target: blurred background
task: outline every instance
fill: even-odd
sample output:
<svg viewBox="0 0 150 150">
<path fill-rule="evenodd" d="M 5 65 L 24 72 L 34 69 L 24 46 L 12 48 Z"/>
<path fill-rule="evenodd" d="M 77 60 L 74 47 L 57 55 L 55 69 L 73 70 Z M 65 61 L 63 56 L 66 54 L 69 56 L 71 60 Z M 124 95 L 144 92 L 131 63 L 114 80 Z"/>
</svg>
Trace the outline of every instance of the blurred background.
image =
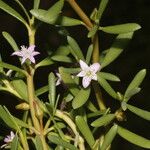
<svg viewBox="0 0 150 150">
<path fill-rule="evenodd" d="M 140 24 L 142 28 L 140 30 L 136 31 L 133 38 L 129 44 L 119 58 L 104 69 L 107 73 L 108 72 L 115 74 L 119 76 L 121 80 L 121 84 L 115 83 L 110 83 L 114 88 L 114 89 L 124 93 L 128 85 L 138 71 L 144 68 L 148 69 L 147 70 L 147 75 L 142 85 L 142 89 L 140 93 L 136 95 L 130 100 L 130 104 L 150 111 L 150 69 L 149 71 L 150 65 L 150 0 L 110 0 L 107 8 L 105 11 L 101 22 L 103 26 L 119 24 L 126 23 L 136 23 Z M 28 45 L 27 31 L 22 24 L 14 18 L 4 12 L 0 9 L 0 53 L 4 62 L 11 63 L 19 66 L 19 62 L 16 58 L 10 56 L 13 51 L 11 47 L 3 37 L 1 33 L 5 31 L 9 32 L 15 39 L 18 45 Z M 41 55 L 37 57 L 37 61 L 41 60 L 47 55 L 47 51 L 52 51 L 56 50 L 59 45 L 65 42 L 64 36 L 58 33 L 58 28 L 47 24 L 43 24 L 38 30 L 36 36 L 36 50 L 41 52 Z M 122 124 L 129 130 L 147 138 L 150 139 L 150 123 L 142 119 L 131 113 L 127 112 L 127 122 Z M 87 30 L 80 26 L 75 27 L 68 27 L 66 28 L 72 37 L 76 39 L 83 50 L 85 52 L 91 41 L 87 37 Z M 112 145 L 113 150 L 119 149 L 126 150 L 143 150 L 143 148 L 138 147 L 129 143 L 118 136 L 117 136 Z M 99 4 L 99 0 L 76 0 L 83 10 L 89 15 L 96 6 L 97 8 Z M 5 105 L 13 112 L 15 112 L 14 105 L 19 102 L 13 97 L 4 93 L 0 92 L 0 104 Z M 100 41 L 100 52 L 110 47 L 114 39 L 115 35 L 106 34 L 101 32 L 99 33 Z M 47 84 L 47 76 L 50 71 L 50 69 L 43 68 L 38 71 L 35 78 L 35 84 L 39 87 Z M 72 9 L 66 2 L 65 4 L 63 13 L 68 16 L 79 18 Z M 47 9 L 57 1 L 54 0 L 41 0 L 40 8 Z M 32 0 L 20 0 L 25 6 L 28 10 L 32 9 Z M 114 100 L 111 99 L 108 95 L 103 92 L 108 106 L 116 105 Z M 18 7 L 14 1 L 3 0 L 21 13 L 21 11 Z M 1 124 L 1 129 L 0 134 L 6 133 L 7 129 Z"/>
</svg>

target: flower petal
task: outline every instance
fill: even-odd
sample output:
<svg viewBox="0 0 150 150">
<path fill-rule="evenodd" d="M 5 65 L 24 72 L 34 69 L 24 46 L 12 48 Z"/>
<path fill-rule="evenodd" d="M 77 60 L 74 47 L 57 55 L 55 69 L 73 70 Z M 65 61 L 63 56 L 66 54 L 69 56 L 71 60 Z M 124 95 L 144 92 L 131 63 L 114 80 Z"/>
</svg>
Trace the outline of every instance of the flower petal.
<svg viewBox="0 0 150 150">
<path fill-rule="evenodd" d="M 92 75 L 92 80 L 96 80 L 97 82 L 97 75 L 95 74 Z"/>
<path fill-rule="evenodd" d="M 36 55 L 40 54 L 40 52 L 34 51 L 32 54 L 32 56 L 36 56 Z"/>
<path fill-rule="evenodd" d="M 29 56 L 31 57 L 29 58 L 32 63 L 35 63 L 35 60 L 33 56 Z"/>
<path fill-rule="evenodd" d="M 86 74 L 86 72 L 84 71 L 82 71 L 76 75 L 79 77 L 84 77 Z"/>
<path fill-rule="evenodd" d="M 23 55 L 21 51 L 15 51 L 17 52 L 14 52 L 10 55 L 14 56 L 13 55 L 21 56 L 22 58 Z"/>
<path fill-rule="evenodd" d="M 86 76 L 84 78 L 83 76 L 82 83 L 83 87 L 86 88 L 88 87 L 91 81 L 91 78 L 90 78 Z"/>
<path fill-rule="evenodd" d="M 33 52 L 35 48 L 35 45 L 32 45 L 28 47 L 28 50 L 31 52 Z"/>
<path fill-rule="evenodd" d="M 80 60 L 79 63 L 82 70 L 87 70 L 89 67 L 84 61 Z"/>
<path fill-rule="evenodd" d="M 99 63 L 95 63 L 90 66 L 90 71 L 92 71 L 94 73 L 98 72 L 101 68 L 100 64 Z"/>
<path fill-rule="evenodd" d="M 24 57 L 23 57 L 21 63 L 22 65 L 26 60 L 28 58 Z"/>
</svg>

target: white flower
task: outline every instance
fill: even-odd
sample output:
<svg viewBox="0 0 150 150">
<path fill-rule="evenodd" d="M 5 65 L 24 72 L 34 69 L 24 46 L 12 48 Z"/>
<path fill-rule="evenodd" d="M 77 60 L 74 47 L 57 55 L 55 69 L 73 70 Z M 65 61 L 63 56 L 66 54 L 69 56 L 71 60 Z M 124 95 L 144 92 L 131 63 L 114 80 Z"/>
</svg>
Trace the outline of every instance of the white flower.
<svg viewBox="0 0 150 150">
<path fill-rule="evenodd" d="M 4 142 L 7 144 L 4 144 L 0 147 L 3 148 L 9 145 L 9 142 L 10 144 L 13 140 L 15 136 L 16 135 L 12 132 L 14 131 L 11 131 L 9 136 L 8 134 L 4 139 Z"/>
<path fill-rule="evenodd" d="M 78 77 L 83 77 L 82 82 L 83 87 L 86 88 L 88 87 L 91 82 L 91 80 L 97 80 L 97 74 L 96 74 L 101 68 L 100 64 L 99 63 L 95 63 L 89 66 L 84 62 L 81 60 L 79 62 L 81 69 L 82 69 L 80 73 L 77 74 Z"/>
<path fill-rule="evenodd" d="M 62 79 L 59 73 L 56 73 L 56 75 L 58 78 L 56 82 L 56 86 L 60 85 L 62 81 Z"/>
<path fill-rule="evenodd" d="M 22 65 L 28 58 L 32 63 L 35 63 L 35 58 L 33 57 L 37 55 L 41 53 L 38 53 L 40 52 L 34 51 L 35 47 L 35 45 L 32 45 L 28 47 L 28 48 L 24 46 L 21 46 L 21 50 L 19 51 L 15 51 L 17 52 L 12 53 L 12 55 L 16 55 L 20 57 L 22 57 L 22 62 L 21 60 Z"/>
</svg>

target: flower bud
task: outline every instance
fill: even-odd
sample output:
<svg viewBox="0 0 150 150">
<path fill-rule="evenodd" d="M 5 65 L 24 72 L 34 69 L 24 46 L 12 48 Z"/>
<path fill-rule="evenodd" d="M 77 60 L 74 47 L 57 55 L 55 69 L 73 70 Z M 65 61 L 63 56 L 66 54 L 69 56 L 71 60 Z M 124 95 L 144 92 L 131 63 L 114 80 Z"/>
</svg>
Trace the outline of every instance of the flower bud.
<svg viewBox="0 0 150 150">
<path fill-rule="evenodd" d="M 30 109 L 29 104 L 28 104 L 24 102 L 25 103 L 23 103 L 16 105 L 16 107 L 14 108 L 21 110 L 29 110 Z"/>
</svg>

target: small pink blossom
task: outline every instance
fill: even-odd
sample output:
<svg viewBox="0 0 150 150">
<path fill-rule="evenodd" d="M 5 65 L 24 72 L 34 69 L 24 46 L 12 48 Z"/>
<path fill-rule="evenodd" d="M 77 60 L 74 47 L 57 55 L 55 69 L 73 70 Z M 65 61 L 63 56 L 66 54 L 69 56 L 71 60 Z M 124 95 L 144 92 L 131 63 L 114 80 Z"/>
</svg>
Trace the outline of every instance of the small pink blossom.
<svg viewBox="0 0 150 150">
<path fill-rule="evenodd" d="M 5 144 L 3 144 L 0 148 L 3 148 L 8 146 L 10 142 L 11 143 L 12 142 L 15 136 L 15 133 L 14 135 L 13 131 L 11 131 L 9 136 L 8 134 L 4 139 Z"/>
<path fill-rule="evenodd" d="M 19 51 L 17 51 L 11 54 L 13 55 L 11 56 L 16 55 L 20 57 L 22 57 L 22 59 L 21 64 L 22 64 L 28 59 L 33 63 L 35 63 L 35 58 L 33 57 L 37 55 L 41 53 L 38 53 L 40 52 L 34 51 L 35 47 L 35 45 L 32 45 L 28 47 L 28 48 L 23 45 L 22 47 L 21 45 L 21 50 Z"/>
<path fill-rule="evenodd" d="M 62 79 L 60 73 L 56 73 L 56 75 L 58 78 L 56 82 L 56 86 L 60 85 L 62 81 Z"/>
<path fill-rule="evenodd" d="M 79 77 L 83 77 L 82 82 L 83 87 L 86 88 L 90 85 L 92 79 L 93 80 L 97 80 L 97 74 L 96 74 L 101 68 L 100 64 L 99 63 L 95 63 L 89 66 L 83 61 L 81 59 L 79 62 L 81 68 L 81 72 L 76 75 Z"/>
</svg>

